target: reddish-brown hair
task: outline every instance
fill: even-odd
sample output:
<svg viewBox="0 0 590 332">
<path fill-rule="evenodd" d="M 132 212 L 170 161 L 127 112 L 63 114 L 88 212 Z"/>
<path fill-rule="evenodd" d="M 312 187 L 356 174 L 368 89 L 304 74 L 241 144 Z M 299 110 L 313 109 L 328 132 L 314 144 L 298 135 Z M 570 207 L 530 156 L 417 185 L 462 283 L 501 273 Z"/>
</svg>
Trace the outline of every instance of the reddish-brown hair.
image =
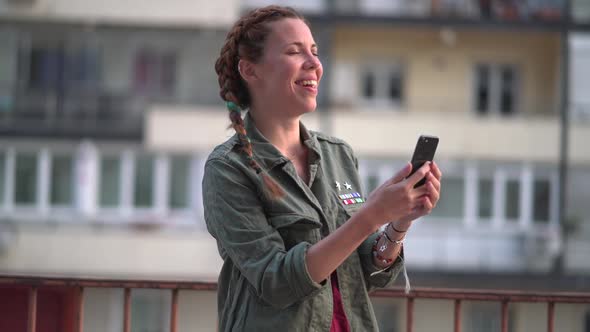
<svg viewBox="0 0 590 332">
<path fill-rule="evenodd" d="M 253 10 L 240 18 L 233 26 L 227 34 L 225 41 L 215 65 L 220 91 L 221 98 L 227 102 L 231 124 L 237 133 L 240 140 L 242 150 L 246 155 L 250 167 L 254 169 L 262 178 L 265 184 L 266 190 L 272 198 L 279 198 L 284 195 L 284 191 L 261 167 L 254 159 L 251 144 L 247 136 L 240 110 L 249 108 L 251 104 L 251 97 L 246 84 L 239 73 L 238 66 L 240 59 L 244 59 L 254 63 L 258 63 L 263 55 L 265 43 L 271 30 L 268 24 L 286 18 L 293 18 L 305 21 L 303 17 L 292 8 L 273 5 Z"/>
</svg>

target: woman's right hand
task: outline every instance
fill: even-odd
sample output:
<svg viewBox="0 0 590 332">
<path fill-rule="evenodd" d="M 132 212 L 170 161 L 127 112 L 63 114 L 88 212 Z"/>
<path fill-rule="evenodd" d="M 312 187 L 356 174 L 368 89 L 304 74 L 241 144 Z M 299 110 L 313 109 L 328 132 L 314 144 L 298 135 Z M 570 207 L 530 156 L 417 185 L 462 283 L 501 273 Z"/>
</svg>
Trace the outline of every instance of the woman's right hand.
<svg viewBox="0 0 590 332">
<path fill-rule="evenodd" d="M 427 186 L 421 186 L 414 189 L 414 185 L 427 175 L 430 171 L 430 163 L 427 162 L 411 176 L 408 177 L 412 170 L 412 164 L 408 163 L 390 179 L 385 182 L 371 193 L 367 201 L 362 208 L 367 215 L 369 220 L 374 223 L 374 227 L 377 228 L 384 224 L 393 220 L 398 220 L 407 215 L 424 204 L 424 197 L 428 192 Z"/>
</svg>

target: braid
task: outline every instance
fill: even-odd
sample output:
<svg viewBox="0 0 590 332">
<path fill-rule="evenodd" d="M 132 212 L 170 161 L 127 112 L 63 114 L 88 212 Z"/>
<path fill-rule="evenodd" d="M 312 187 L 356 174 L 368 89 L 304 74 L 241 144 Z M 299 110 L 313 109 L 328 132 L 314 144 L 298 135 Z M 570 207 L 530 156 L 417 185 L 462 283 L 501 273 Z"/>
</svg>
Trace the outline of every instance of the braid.
<svg viewBox="0 0 590 332">
<path fill-rule="evenodd" d="M 254 159 L 252 146 L 246 132 L 240 110 L 249 108 L 251 103 L 251 97 L 245 83 L 242 79 L 238 68 L 238 64 L 241 58 L 257 63 L 263 55 L 264 43 L 270 32 L 267 23 L 286 18 L 295 18 L 304 20 L 302 16 L 290 7 L 268 6 L 250 12 L 237 21 L 231 29 L 226 37 L 225 43 L 220 51 L 220 55 L 215 64 L 215 69 L 218 76 L 218 81 L 220 89 L 220 97 L 224 100 L 229 111 L 229 117 L 240 142 L 242 152 L 246 155 L 249 166 L 261 176 L 267 192 L 271 198 L 276 199 L 284 197 L 284 191 L 262 168 Z"/>
</svg>

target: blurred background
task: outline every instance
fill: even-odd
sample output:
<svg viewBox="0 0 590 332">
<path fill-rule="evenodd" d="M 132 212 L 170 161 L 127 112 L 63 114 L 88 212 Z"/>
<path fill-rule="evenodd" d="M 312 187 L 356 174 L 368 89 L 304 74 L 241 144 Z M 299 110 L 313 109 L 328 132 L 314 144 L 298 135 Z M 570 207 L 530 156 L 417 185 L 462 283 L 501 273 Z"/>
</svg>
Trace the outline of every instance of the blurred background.
<svg viewBox="0 0 590 332">
<path fill-rule="evenodd" d="M 215 242 L 205 230 L 200 192 L 204 162 L 212 148 L 232 135 L 224 106 L 219 97 L 214 63 L 229 27 L 245 10 L 269 4 L 291 5 L 305 14 L 311 25 L 324 67 L 317 112 L 303 118 L 307 126 L 347 140 L 358 155 L 366 194 L 410 160 L 417 137 L 422 133 L 441 137 L 436 159 L 444 173 L 442 199 L 432 214 L 415 224 L 405 243 L 408 270 L 413 287 L 428 287 L 587 292 L 590 288 L 590 0 L 282 0 L 191 0 L 0 0 L 0 275 L 25 276 L 215 282 L 221 265 Z M 123 288 L 86 288 L 84 298 L 84 331 L 123 331 Z M 171 292 L 154 289 L 134 289 L 131 295 L 131 330 L 141 332 L 168 331 Z M 216 324 L 216 293 L 212 291 L 180 291 L 178 328 L 182 331 L 214 331 Z M 68 322 L 72 320 L 71 288 L 40 290 L 37 331 L 69 331 Z M 18 332 L 27 330 L 27 290 L 0 285 L 0 331 Z M 452 307 L 442 300 L 417 300 L 415 331 L 452 331 Z M 462 323 L 464 331 L 499 331 L 499 305 L 483 302 L 465 302 Z M 511 304 L 509 331 L 543 331 L 545 307 L 534 304 Z M 556 331 L 590 332 L 590 305 L 561 305 L 556 308 Z M 405 306 L 401 299 L 373 298 L 382 331 L 402 331 Z"/>
</svg>

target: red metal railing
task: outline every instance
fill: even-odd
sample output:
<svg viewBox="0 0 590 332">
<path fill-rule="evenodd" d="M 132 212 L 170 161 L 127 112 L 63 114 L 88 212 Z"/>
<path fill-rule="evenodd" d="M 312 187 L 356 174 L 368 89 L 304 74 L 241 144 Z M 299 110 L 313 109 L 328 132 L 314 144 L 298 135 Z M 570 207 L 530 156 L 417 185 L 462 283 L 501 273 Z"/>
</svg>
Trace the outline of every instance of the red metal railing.
<svg viewBox="0 0 590 332">
<path fill-rule="evenodd" d="M 217 288 L 217 283 L 195 282 L 117 280 L 32 277 L 20 276 L 0 276 L 0 287 L 28 288 L 28 305 L 27 332 L 35 332 L 37 323 L 37 308 L 38 292 L 39 288 L 56 287 L 67 288 L 77 290 L 77 298 L 75 302 L 75 319 L 73 331 L 78 332 L 83 332 L 84 312 L 84 289 L 89 287 L 98 288 L 124 288 L 124 307 L 123 332 L 131 331 L 131 289 L 145 288 L 154 289 L 169 289 L 172 293 L 170 316 L 170 332 L 177 332 L 178 312 L 178 298 L 179 290 L 213 291 Z M 581 304 L 590 302 L 590 293 L 542 292 L 534 292 L 490 290 L 442 289 L 415 288 L 408 295 L 401 289 L 381 289 L 371 293 L 372 297 L 406 298 L 406 332 L 413 332 L 414 305 L 415 299 L 441 299 L 454 301 L 454 332 L 461 332 L 461 307 L 462 301 L 489 301 L 498 302 L 501 306 L 501 332 L 508 332 L 508 308 L 510 303 L 524 302 L 537 303 L 547 303 L 547 332 L 554 332 L 554 325 L 555 303 Z"/>
<path fill-rule="evenodd" d="M 566 303 L 575 304 L 590 303 L 590 293 L 558 292 L 534 292 L 491 290 L 442 289 L 416 288 L 406 295 L 402 289 L 385 289 L 374 291 L 371 296 L 378 297 L 389 297 L 406 298 L 406 332 L 413 332 L 414 300 L 418 298 L 425 299 L 435 299 L 454 300 L 454 332 L 461 332 L 461 307 L 462 301 L 489 301 L 501 303 L 501 332 L 508 332 L 508 308 L 510 303 L 522 302 L 537 303 L 547 303 L 547 332 L 554 332 L 554 316 L 556 303 Z"/>
</svg>

